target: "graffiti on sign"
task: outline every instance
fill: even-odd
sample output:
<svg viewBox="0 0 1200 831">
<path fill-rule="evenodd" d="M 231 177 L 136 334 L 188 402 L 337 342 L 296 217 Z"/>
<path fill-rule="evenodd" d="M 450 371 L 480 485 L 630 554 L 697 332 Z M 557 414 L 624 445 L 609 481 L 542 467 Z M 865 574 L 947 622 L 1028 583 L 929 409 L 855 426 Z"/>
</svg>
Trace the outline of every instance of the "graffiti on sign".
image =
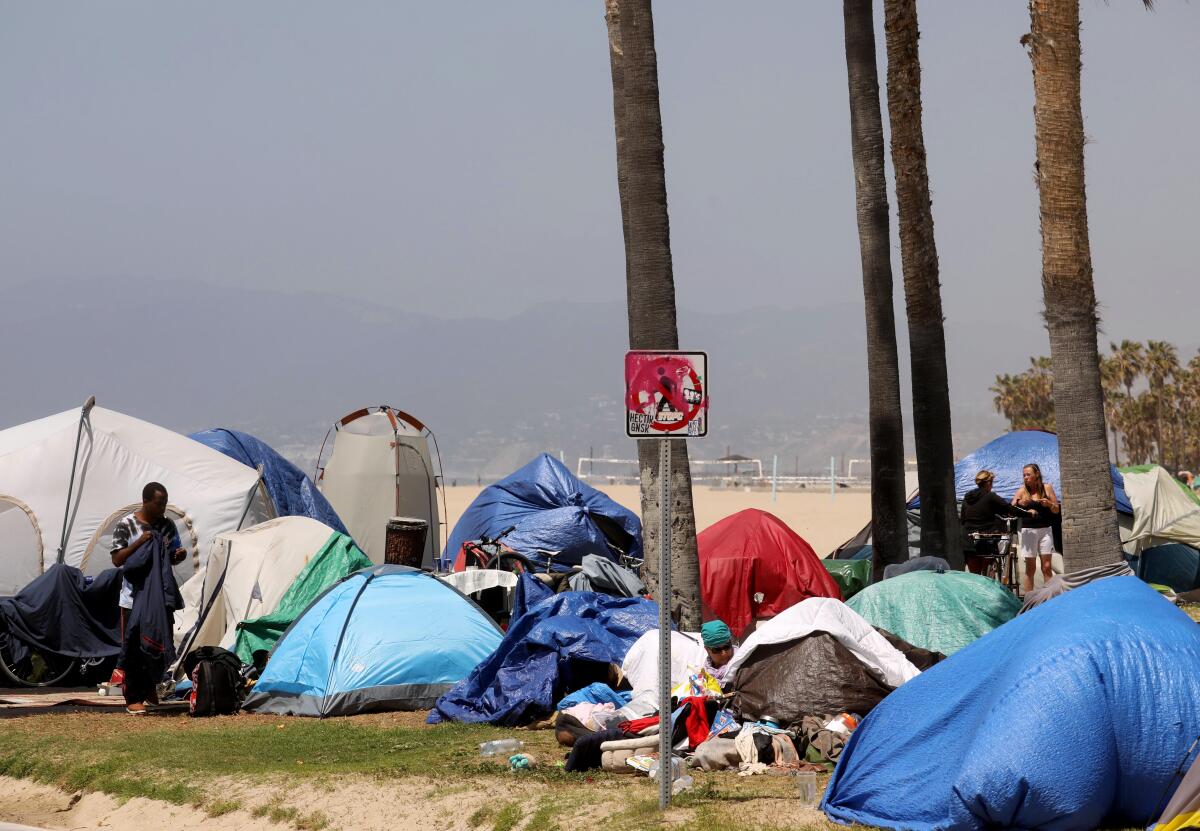
<svg viewBox="0 0 1200 831">
<path fill-rule="evenodd" d="M 708 400 L 706 370 L 707 358 L 704 352 L 669 352 L 631 351 L 626 354 L 625 371 L 626 392 L 625 401 L 627 435 L 640 438 L 674 436 L 703 437 L 707 432 L 707 418 Z"/>
</svg>

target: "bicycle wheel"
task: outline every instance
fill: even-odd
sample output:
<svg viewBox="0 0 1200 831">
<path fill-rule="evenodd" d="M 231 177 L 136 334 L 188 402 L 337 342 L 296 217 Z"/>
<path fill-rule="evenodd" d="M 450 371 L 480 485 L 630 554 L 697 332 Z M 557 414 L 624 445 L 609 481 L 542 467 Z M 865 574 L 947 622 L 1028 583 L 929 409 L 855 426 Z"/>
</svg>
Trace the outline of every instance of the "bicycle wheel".
<svg viewBox="0 0 1200 831">
<path fill-rule="evenodd" d="M 68 678 L 75 669 L 77 663 L 76 659 L 30 649 L 21 660 L 15 660 L 6 642 L 0 645 L 0 676 L 19 686 L 36 688 L 60 685 Z"/>
</svg>

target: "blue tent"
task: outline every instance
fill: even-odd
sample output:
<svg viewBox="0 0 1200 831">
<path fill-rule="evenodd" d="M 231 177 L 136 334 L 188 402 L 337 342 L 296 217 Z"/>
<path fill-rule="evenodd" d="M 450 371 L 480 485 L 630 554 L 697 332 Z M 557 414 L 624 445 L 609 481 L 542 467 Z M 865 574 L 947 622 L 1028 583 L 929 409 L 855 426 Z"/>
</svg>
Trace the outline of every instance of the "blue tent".
<svg viewBox="0 0 1200 831">
<path fill-rule="evenodd" d="M 531 604 L 523 614 L 514 618 L 500 646 L 463 681 L 438 700 L 429 723 L 447 720 L 515 725 L 549 715 L 563 695 L 599 679 L 593 676 L 598 672 L 606 675 L 608 664 L 620 664 L 637 638 L 658 626 L 658 606 L 654 601 L 638 598 L 619 598 L 592 592 L 567 592 L 533 601 L 539 593 L 532 585 L 517 589 Z M 526 573 L 519 580 L 527 585 L 538 582 Z"/>
<path fill-rule="evenodd" d="M 1200 731 L 1200 626 L 1133 576 L 1103 579 L 1072 590 L 1008 622 L 897 689 L 869 714 L 847 742 L 820 807 L 835 821 L 888 828 L 921 829 L 1039 828 L 1068 831 L 1105 825 L 1144 826 L 1158 815 L 1175 784 L 1174 775 Z"/>
<path fill-rule="evenodd" d="M 264 442 L 248 434 L 224 428 L 216 428 L 191 434 L 191 438 L 252 468 L 263 467 L 263 479 L 265 486 L 279 516 L 305 516 L 315 519 L 344 534 L 349 534 L 336 512 L 307 475 Z"/>
<path fill-rule="evenodd" d="M 610 547 L 609 542 L 637 559 L 642 556 L 641 522 L 638 516 L 599 491 L 580 481 L 560 461 L 543 454 L 509 476 L 483 490 L 466 510 L 451 533 L 443 553 L 443 562 L 451 565 L 464 542 L 478 539 L 483 535 L 494 537 L 513 525 L 516 530 L 504 537 L 503 542 L 520 553 L 535 558 L 538 550 L 561 551 L 554 564 L 566 567 L 580 564 L 585 554 L 599 554 L 615 561 L 619 558 Z"/>
<path fill-rule="evenodd" d="M 332 586 L 309 605 L 280 638 L 263 673 L 244 705 L 246 710 L 284 715 L 323 716 L 348 715 L 372 711 L 425 709 L 473 670 L 501 641 L 501 632 L 482 610 L 454 588 L 430 574 L 402 566 L 386 565 L 360 570 Z"/>
<path fill-rule="evenodd" d="M 1136 560 L 1137 575 L 1147 582 L 1165 585 L 1180 593 L 1194 590 L 1200 586 L 1200 551 L 1182 543 L 1167 543 L 1143 550 Z"/>
<path fill-rule="evenodd" d="M 961 502 L 966 493 L 975 488 L 974 477 L 981 470 L 991 470 L 995 475 L 993 491 L 1006 500 L 1011 500 L 1023 483 L 1023 466 L 1035 462 L 1042 472 L 1044 481 L 1052 485 L 1060 498 L 1062 494 L 1057 434 L 1039 430 L 1022 430 L 1004 434 L 974 451 L 955 465 L 956 501 Z M 1132 516 L 1133 508 L 1124 490 L 1123 477 L 1116 467 L 1110 465 L 1118 512 Z M 919 498 L 915 497 L 909 504 L 910 510 L 919 507 Z"/>
</svg>

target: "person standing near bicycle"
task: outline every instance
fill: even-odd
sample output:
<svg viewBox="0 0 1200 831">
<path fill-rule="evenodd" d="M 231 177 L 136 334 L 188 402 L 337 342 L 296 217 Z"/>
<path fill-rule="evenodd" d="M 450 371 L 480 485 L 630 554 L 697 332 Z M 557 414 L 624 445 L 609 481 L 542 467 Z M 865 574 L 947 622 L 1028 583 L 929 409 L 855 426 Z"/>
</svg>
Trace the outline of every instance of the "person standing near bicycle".
<svg viewBox="0 0 1200 831">
<path fill-rule="evenodd" d="M 964 496 L 960 515 L 967 569 L 976 574 L 984 574 L 984 555 L 998 553 L 993 540 L 973 538 L 971 534 L 996 534 L 1006 530 L 1000 521 L 1000 517 L 1018 517 L 1025 518 L 1035 516 L 1034 512 L 1009 503 L 993 491 L 994 473 L 988 470 L 980 470 L 974 478 L 976 487 Z"/>
<path fill-rule="evenodd" d="M 114 566 L 121 568 L 158 534 L 173 565 L 182 562 L 186 555 L 174 522 L 165 515 L 169 497 L 165 487 L 157 482 L 150 482 L 142 489 L 142 507 L 121 519 L 114 530 L 111 557 Z M 123 641 L 122 656 L 119 668 L 124 672 L 122 687 L 128 712 L 135 714 L 144 712 L 147 704 L 157 704 L 157 685 L 162 679 L 155 676 L 155 667 L 140 659 L 139 648 L 123 643 L 127 623 L 137 601 L 161 602 L 165 609 L 168 604 L 168 598 L 139 598 L 133 585 L 123 574 L 119 601 L 121 626 Z"/>
<path fill-rule="evenodd" d="M 1023 485 L 1014 496 L 1012 504 L 1033 512 L 1035 516 L 1023 522 L 1019 537 L 1019 554 L 1026 564 L 1022 581 L 1023 593 L 1032 591 L 1037 562 L 1040 558 L 1043 579 L 1046 583 L 1052 578 L 1051 562 L 1054 551 L 1053 528 L 1060 515 L 1061 507 L 1052 485 L 1045 483 L 1038 464 L 1030 463 L 1023 467 Z"/>
</svg>

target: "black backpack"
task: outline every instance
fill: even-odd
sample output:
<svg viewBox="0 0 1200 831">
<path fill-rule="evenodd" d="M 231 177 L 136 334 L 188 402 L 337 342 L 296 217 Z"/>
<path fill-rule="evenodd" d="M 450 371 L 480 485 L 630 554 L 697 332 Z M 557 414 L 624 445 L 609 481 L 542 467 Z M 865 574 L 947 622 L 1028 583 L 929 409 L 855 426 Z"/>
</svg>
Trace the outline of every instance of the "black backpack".
<svg viewBox="0 0 1200 831">
<path fill-rule="evenodd" d="M 195 649 L 187 655 L 183 663 L 183 671 L 191 679 L 193 686 L 189 698 L 189 714 L 194 717 L 202 717 L 233 714 L 239 709 L 242 700 L 243 684 L 240 661 L 234 654 L 220 647 L 206 646 Z"/>
</svg>

